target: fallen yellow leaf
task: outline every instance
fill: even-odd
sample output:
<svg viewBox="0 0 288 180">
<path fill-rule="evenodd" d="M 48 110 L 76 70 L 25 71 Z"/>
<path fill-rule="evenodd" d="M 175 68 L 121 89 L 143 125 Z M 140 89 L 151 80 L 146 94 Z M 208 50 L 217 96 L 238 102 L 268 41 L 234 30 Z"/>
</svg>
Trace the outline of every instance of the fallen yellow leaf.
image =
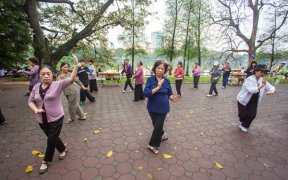
<svg viewBox="0 0 288 180">
<path fill-rule="evenodd" d="M 137 150 L 133 152 L 137 153 L 140 151 Z"/>
<path fill-rule="evenodd" d="M 153 180 L 154 179 L 153 174 L 149 172 L 148 174 L 147 172 L 147 177 L 149 180 Z"/>
<path fill-rule="evenodd" d="M 6 153 L 5 157 L 8 158 L 11 156 L 7 154 Z"/>
<path fill-rule="evenodd" d="M 25 172 L 28 173 L 32 172 L 33 171 L 33 167 L 30 165 L 26 167 Z"/>
<path fill-rule="evenodd" d="M 140 133 L 138 134 L 141 136 L 144 134 Z"/>
<path fill-rule="evenodd" d="M 124 143 L 127 147 L 128 143 L 127 142 Z"/>
<path fill-rule="evenodd" d="M 32 153 L 32 155 L 36 155 L 40 154 L 40 152 L 36 150 L 33 150 Z"/>
<path fill-rule="evenodd" d="M 223 169 L 223 166 L 220 164 L 216 162 L 215 164 L 217 168 L 222 169 Z"/>
<path fill-rule="evenodd" d="M 109 151 L 106 155 L 107 158 L 111 157 L 113 155 L 113 151 Z"/>
<path fill-rule="evenodd" d="M 101 131 L 97 130 L 96 130 L 92 133 L 95 134 L 97 134 Z"/>
<path fill-rule="evenodd" d="M 194 150 L 197 150 L 199 148 L 195 147 L 194 146 Z"/>
<path fill-rule="evenodd" d="M 143 168 L 144 167 L 140 166 L 136 168 L 139 170 L 143 170 Z"/>
<path fill-rule="evenodd" d="M 174 150 L 178 149 L 176 148 L 178 147 L 173 147 Z"/>
<path fill-rule="evenodd" d="M 177 120 L 176 125 L 180 125 L 181 123 L 182 122 L 178 121 Z"/>
<path fill-rule="evenodd" d="M 155 170 L 159 171 L 163 169 L 162 168 L 158 168 Z"/>
<path fill-rule="evenodd" d="M 264 166 L 268 168 L 269 167 L 270 167 L 268 164 L 264 163 Z"/>
<path fill-rule="evenodd" d="M 169 154 L 163 154 L 163 157 L 167 159 L 169 159 L 173 157 Z"/>
<path fill-rule="evenodd" d="M 45 154 L 39 154 L 38 157 L 40 158 L 44 158 L 45 156 Z"/>
<path fill-rule="evenodd" d="M 88 140 L 86 137 L 82 140 L 85 142 L 89 141 Z"/>
<path fill-rule="evenodd" d="M 204 135 L 204 132 L 202 132 L 198 134 L 200 134 L 200 136 L 202 136 Z"/>
</svg>

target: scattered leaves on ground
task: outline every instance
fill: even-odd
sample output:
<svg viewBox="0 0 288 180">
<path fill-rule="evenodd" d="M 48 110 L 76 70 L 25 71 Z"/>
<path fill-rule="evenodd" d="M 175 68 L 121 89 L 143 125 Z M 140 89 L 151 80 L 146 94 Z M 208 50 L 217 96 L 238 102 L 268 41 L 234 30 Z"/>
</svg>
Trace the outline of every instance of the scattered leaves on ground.
<svg viewBox="0 0 288 180">
<path fill-rule="evenodd" d="M 172 155 L 168 154 L 163 154 L 163 156 L 165 159 L 169 159 L 173 157 Z"/>
<path fill-rule="evenodd" d="M 30 165 L 28 165 L 25 170 L 26 173 L 29 173 L 33 171 L 33 167 Z"/>
<path fill-rule="evenodd" d="M 154 178 L 153 174 L 149 172 L 148 174 L 147 172 L 147 177 L 149 180 L 153 180 Z"/>
<path fill-rule="evenodd" d="M 111 157 L 113 155 L 113 151 L 109 151 L 106 155 L 107 158 Z"/>
<path fill-rule="evenodd" d="M 36 150 L 32 150 L 32 155 L 36 155 L 40 154 L 40 152 Z"/>
<path fill-rule="evenodd" d="M 92 133 L 94 134 L 98 134 L 100 131 L 101 130 L 96 130 Z"/>
<path fill-rule="evenodd" d="M 38 157 L 40 158 L 44 158 L 45 156 L 45 154 L 39 154 Z"/>
<path fill-rule="evenodd" d="M 216 162 L 215 165 L 217 168 L 222 169 L 223 169 L 223 166 L 219 163 Z"/>
</svg>

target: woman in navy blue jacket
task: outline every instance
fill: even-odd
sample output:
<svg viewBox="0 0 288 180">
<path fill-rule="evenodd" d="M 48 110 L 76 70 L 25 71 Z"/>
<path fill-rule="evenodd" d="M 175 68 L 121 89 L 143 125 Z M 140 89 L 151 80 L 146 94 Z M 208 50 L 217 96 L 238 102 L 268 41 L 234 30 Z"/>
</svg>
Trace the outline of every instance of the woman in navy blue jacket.
<svg viewBox="0 0 288 180">
<path fill-rule="evenodd" d="M 180 96 L 174 96 L 172 90 L 170 82 L 164 75 L 167 71 L 168 65 L 163 61 L 160 60 L 156 61 L 152 70 L 156 74 L 147 79 L 147 82 L 144 91 L 144 96 L 148 98 L 147 108 L 150 116 L 152 120 L 152 122 L 154 129 L 150 139 L 149 145 L 146 147 L 151 151 L 156 154 L 158 154 L 158 148 L 163 140 L 168 140 L 167 133 L 163 129 L 165 119 L 167 114 L 170 110 L 169 100 L 175 101 L 179 100 Z"/>
</svg>

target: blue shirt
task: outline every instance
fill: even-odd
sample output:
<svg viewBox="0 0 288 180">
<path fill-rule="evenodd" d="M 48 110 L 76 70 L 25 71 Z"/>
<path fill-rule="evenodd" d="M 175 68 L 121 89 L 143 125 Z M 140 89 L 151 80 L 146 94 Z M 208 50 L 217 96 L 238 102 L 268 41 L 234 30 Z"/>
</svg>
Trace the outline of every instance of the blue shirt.
<svg viewBox="0 0 288 180">
<path fill-rule="evenodd" d="M 160 89 L 154 94 L 152 94 L 152 89 L 156 88 L 158 84 L 158 81 L 155 75 L 147 79 L 146 85 L 144 89 L 144 96 L 148 98 L 147 108 L 149 112 L 163 113 L 167 113 L 170 111 L 169 98 L 173 94 L 170 82 L 167 78 L 163 77 L 164 79 L 164 81 Z"/>
</svg>

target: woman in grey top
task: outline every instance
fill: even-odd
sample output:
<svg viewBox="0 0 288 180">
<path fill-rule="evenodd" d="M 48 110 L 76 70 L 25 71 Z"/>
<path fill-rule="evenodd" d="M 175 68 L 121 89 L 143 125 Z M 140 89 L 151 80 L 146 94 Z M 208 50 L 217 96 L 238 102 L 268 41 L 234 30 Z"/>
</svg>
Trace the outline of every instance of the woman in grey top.
<svg viewBox="0 0 288 180">
<path fill-rule="evenodd" d="M 214 93 L 214 96 L 218 96 L 218 92 L 216 88 L 216 85 L 219 80 L 221 76 L 221 69 L 219 69 L 219 64 L 216 60 L 213 65 L 213 67 L 210 72 L 211 76 L 211 84 L 209 94 L 206 96 L 209 97 L 213 96 L 212 94 L 214 90 L 215 95 Z"/>
<path fill-rule="evenodd" d="M 73 122 L 76 118 L 77 120 L 77 114 L 79 118 L 78 120 L 86 120 L 86 118 L 81 107 L 80 106 L 78 102 L 78 99 L 77 92 L 73 84 L 69 86 L 63 91 L 68 101 L 68 106 L 70 118 L 64 123 L 68 123 L 66 124 Z M 65 62 L 62 62 L 60 66 L 61 72 L 57 79 L 60 80 L 70 78 L 71 73 L 69 71 L 69 64 Z M 88 90 L 88 88 L 84 87 L 84 86 L 78 78 L 79 77 L 75 77 L 74 82 L 78 84 L 83 90 Z"/>
</svg>

